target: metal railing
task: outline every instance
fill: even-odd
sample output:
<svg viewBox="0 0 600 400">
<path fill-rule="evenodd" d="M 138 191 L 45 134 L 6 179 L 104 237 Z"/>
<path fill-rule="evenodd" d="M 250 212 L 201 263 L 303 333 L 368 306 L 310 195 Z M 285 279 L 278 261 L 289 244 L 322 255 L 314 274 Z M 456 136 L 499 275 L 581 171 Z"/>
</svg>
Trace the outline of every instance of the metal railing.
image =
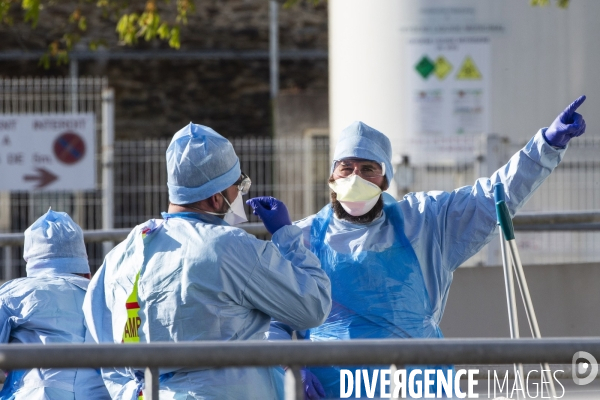
<svg viewBox="0 0 600 400">
<path fill-rule="evenodd" d="M 513 218 L 513 223 L 516 230 L 525 231 L 587 231 L 600 230 L 600 211 L 570 211 L 572 212 L 549 213 L 538 213 L 528 212 L 520 213 Z"/>
<path fill-rule="evenodd" d="M 114 184 L 110 185 L 106 178 L 109 174 L 104 170 L 96 191 L 83 192 L 0 193 L 0 232 L 22 232 L 51 206 L 56 210 L 68 212 L 83 229 L 90 230 L 97 229 L 126 228 L 159 215 L 168 205 L 165 151 L 169 140 L 147 140 L 142 141 L 116 141 L 114 145 L 113 162 L 101 162 L 103 155 L 98 154 L 98 166 L 111 165 L 114 172 Z M 329 201 L 329 189 L 327 185 L 330 170 L 329 139 L 324 134 L 301 138 L 236 138 L 231 141 L 240 159 L 242 170 L 250 175 L 253 181 L 249 197 L 272 195 L 284 201 L 294 220 L 313 214 Z M 417 159 L 407 159 L 396 165 L 395 181 L 388 192 L 400 199 L 408 191 L 450 190 L 473 183 L 477 177 L 488 176 L 504 163 L 524 143 L 511 143 L 490 135 L 483 135 L 480 139 L 488 144 L 482 148 L 477 147 L 475 137 L 465 141 L 472 143 L 469 153 L 451 163 L 437 156 L 427 155 L 425 164 L 419 164 Z M 581 211 L 597 207 L 600 196 L 600 170 L 596 155 L 600 146 L 600 139 L 581 139 L 571 145 L 562 163 L 528 201 L 521 212 L 556 212 L 560 210 Z M 595 262 L 600 256 L 600 249 L 597 245 L 600 235 L 594 225 L 571 227 L 544 227 L 538 224 L 534 227 L 523 227 L 520 237 L 523 262 L 527 264 L 562 264 Z M 470 259 L 465 265 L 497 265 L 500 255 L 495 241 Z M 12 248 L 12 254 L 0 258 L 0 269 L 10 257 L 13 277 L 25 275 L 25 265 L 21 258 L 22 249 Z M 91 270 L 95 271 L 102 262 L 105 246 L 93 243 L 87 246 Z M 112 208 L 102 205 L 107 198 L 113 198 Z M 251 223 L 260 221 L 246 208 Z M 114 190 L 114 196 L 102 196 L 112 191 L 100 189 L 112 186 Z M 103 122 L 98 122 L 97 127 L 109 126 Z M 101 97 L 93 104 L 103 104 Z M 80 91 L 85 86 L 80 82 Z M 36 99 L 37 94 L 28 97 Z"/>
<path fill-rule="evenodd" d="M 89 230 L 83 231 L 84 240 L 86 243 L 95 242 L 115 242 L 124 240 L 126 238 L 133 228 L 119 228 L 121 229 L 103 230 Z M 23 246 L 24 240 L 24 233 L 0 233 L 0 247 L 5 246 Z M 266 235 L 268 232 L 262 223 L 248 223 L 239 226 L 249 233 L 255 235 Z"/>
<path fill-rule="evenodd" d="M 158 400 L 158 367 L 192 368 L 205 367 L 261 367 L 279 365 L 289 366 L 294 379 L 286 383 L 286 400 L 304 399 L 304 393 L 300 373 L 301 366 L 354 365 L 428 365 L 483 364 L 495 365 L 516 363 L 529 364 L 549 363 L 554 364 L 571 364 L 575 353 L 585 351 L 600 359 L 600 338 L 548 338 L 542 339 L 420 339 L 366 340 L 314 342 L 304 341 L 248 341 L 226 342 L 210 341 L 198 342 L 121 344 L 16 344 L 0 345 L 0 368 L 5 370 L 39 368 L 90 368 L 140 366 L 146 367 L 144 396 L 146 400 Z M 293 389 L 288 384 L 292 381 Z"/>
<path fill-rule="evenodd" d="M 522 213 L 514 217 L 513 221 L 515 230 L 522 231 L 589 231 L 600 230 L 600 211 L 586 211 L 555 213 Z M 133 228 L 120 228 L 122 229 L 104 230 L 87 230 L 83 232 L 85 242 L 101 242 L 110 241 L 112 242 L 124 240 Z M 24 241 L 24 233 L 0 233 L 0 247 L 11 246 L 22 246 Z M 268 235 L 269 233 L 262 223 L 253 222 L 239 225 L 238 227 L 253 235 Z"/>
<path fill-rule="evenodd" d="M 551 232 L 570 231 L 579 232 L 600 231 L 600 210 L 587 211 L 565 212 L 559 213 L 519 213 L 513 220 L 515 230 L 522 232 Z M 13 267 L 11 257 L 12 247 L 19 247 L 24 245 L 24 233 L 0 233 L 0 247 L 4 247 L 4 280 L 15 278 L 11 272 Z M 112 243 L 124 240 L 133 228 L 122 228 L 109 230 L 84 230 L 84 242 L 89 243 L 106 242 L 108 250 L 112 247 Z M 261 237 L 268 237 L 269 233 L 261 222 L 252 222 L 238 226 L 251 234 Z"/>
</svg>

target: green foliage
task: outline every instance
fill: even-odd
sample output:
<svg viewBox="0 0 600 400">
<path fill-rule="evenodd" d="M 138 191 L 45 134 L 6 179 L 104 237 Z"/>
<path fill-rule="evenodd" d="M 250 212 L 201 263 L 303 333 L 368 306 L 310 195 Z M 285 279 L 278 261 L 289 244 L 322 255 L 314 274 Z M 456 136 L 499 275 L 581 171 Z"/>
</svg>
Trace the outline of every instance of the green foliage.
<svg viewBox="0 0 600 400">
<path fill-rule="evenodd" d="M 530 4 L 533 6 L 545 6 L 549 4 L 551 0 L 530 0 Z M 558 7 L 563 8 L 567 8 L 570 0 L 557 0 L 557 3 Z"/>
<path fill-rule="evenodd" d="M 0 0 L 0 23 L 5 23 L 3 24 L 11 25 L 13 24 L 13 20 L 11 16 L 9 14 L 10 9 L 13 2 L 10 0 Z"/>
<path fill-rule="evenodd" d="M 298 4 L 302 0 L 285 0 L 283 7 L 287 9 L 292 7 Z M 322 2 L 326 2 L 326 0 L 305 0 L 307 3 L 313 6 L 317 6 L 318 5 Z"/>
<path fill-rule="evenodd" d="M 90 50 L 95 51 L 100 47 L 102 46 L 106 47 L 107 45 L 106 41 L 102 39 L 94 39 L 90 41 L 88 45 L 90 49 Z"/>
<path fill-rule="evenodd" d="M 130 14 L 126 14 L 121 17 L 117 24 L 116 31 L 119 35 L 119 39 L 123 44 L 132 45 L 137 43 L 137 31 L 136 24 L 139 18 L 138 14 L 134 13 Z"/>
<path fill-rule="evenodd" d="M 180 47 L 180 27 L 176 26 L 172 28 L 170 32 L 169 45 L 173 48 L 179 49 Z"/>
<path fill-rule="evenodd" d="M 30 22 L 32 27 L 35 28 L 37 25 L 39 19 L 39 15 L 42 7 L 40 0 L 22 0 L 22 7 L 25 12 L 24 19 L 25 22 Z"/>
<path fill-rule="evenodd" d="M 38 64 L 48 69 L 53 61 L 58 65 L 68 62 L 68 54 L 73 48 L 86 34 L 90 19 L 85 13 L 92 12 L 94 7 L 101 9 L 103 17 L 116 19 L 116 31 L 121 45 L 131 46 L 138 43 L 139 38 L 149 41 L 157 39 L 166 42 L 170 47 L 178 49 L 181 45 L 180 38 L 181 26 L 187 24 L 189 15 L 195 10 L 194 0 L 144 0 L 140 2 L 135 2 L 131 0 L 71 0 L 72 8 L 66 22 L 66 26 L 58 37 L 49 37 L 50 43 L 46 52 Z M 22 10 L 22 16 L 18 21 L 31 25 L 32 30 L 36 28 L 40 19 L 44 17 L 46 11 L 59 6 L 64 7 L 65 3 L 60 3 L 55 0 L 0 0 L 0 24 L 10 25 L 14 23 L 13 16 L 17 15 L 19 5 Z M 88 37 L 90 50 L 95 50 L 100 46 L 106 46 L 106 41 Z M 174 18 L 170 21 L 165 17 L 172 8 L 176 10 Z"/>
</svg>

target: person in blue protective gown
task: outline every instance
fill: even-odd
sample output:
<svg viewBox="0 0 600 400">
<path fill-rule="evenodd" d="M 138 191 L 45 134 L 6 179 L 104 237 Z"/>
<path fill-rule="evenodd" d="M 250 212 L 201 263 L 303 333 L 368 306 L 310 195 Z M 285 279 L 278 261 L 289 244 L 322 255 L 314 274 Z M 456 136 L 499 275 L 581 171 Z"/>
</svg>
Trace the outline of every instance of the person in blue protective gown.
<svg viewBox="0 0 600 400">
<path fill-rule="evenodd" d="M 84 297 L 89 283 L 90 273 L 82 230 L 66 213 L 49 210 L 25 231 L 24 254 L 26 265 L 27 277 L 9 281 L 0 287 L 0 343 L 28 343 L 45 344 L 84 343 L 87 335 L 82 308 Z M 87 369 L 46 369 L 37 368 L 29 370 L 11 370 L 0 393 L 0 400 L 65 400 L 110 399 L 99 370 Z"/>
<path fill-rule="evenodd" d="M 361 122 L 355 122 L 343 131 L 335 148 L 329 183 L 331 190 L 331 203 L 316 214 L 295 223 L 303 232 L 304 242 L 318 257 L 332 284 L 333 307 L 324 324 L 307 332 L 298 332 L 299 336 L 315 341 L 363 339 L 412 338 L 442 338 L 440 324 L 455 269 L 480 250 L 496 233 L 496 214 L 492 186 L 499 181 L 504 185 L 507 205 L 513 217 L 559 163 L 564 155 L 569 140 L 585 132 L 585 120 L 575 111 L 585 99 L 583 95 L 573 103 L 547 128 L 542 129 L 515 155 L 489 178 L 478 179 L 472 186 L 465 186 L 451 192 L 433 191 L 406 194 L 399 202 L 384 192 L 393 178 L 391 143 L 385 135 Z M 311 379 L 305 383 L 308 398 L 338 398 L 340 394 L 340 368 L 309 368 Z M 273 322 L 270 338 L 289 338 L 291 329 L 281 322 Z M 317 396 L 315 388 L 319 382 L 323 385 L 325 396 Z"/>
<path fill-rule="evenodd" d="M 250 179 L 240 170 L 240 163 L 230 142 L 210 128 L 191 123 L 175 134 L 167 150 L 168 187 L 170 204 L 162 219 L 150 220 L 134 228 L 127 238 L 109 253 L 91 283 L 84 304 L 85 318 L 95 341 L 113 343 L 256 340 L 266 340 L 272 317 L 300 330 L 320 325 L 329 313 L 331 305 L 330 283 L 317 258 L 303 243 L 301 229 L 292 225 L 285 205 L 272 197 L 253 200 L 272 236 L 272 241 L 263 241 L 232 225 L 246 221 L 242 198 L 251 185 Z M 279 367 L 265 368 L 182 368 L 160 369 L 160 399 L 277 399 L 283 397 L 283 369 Z M 144 394 L 144 370 L 132 368 L 103 368 L 103 377 L 113 399 L 133 400 Z"/>
</svg>

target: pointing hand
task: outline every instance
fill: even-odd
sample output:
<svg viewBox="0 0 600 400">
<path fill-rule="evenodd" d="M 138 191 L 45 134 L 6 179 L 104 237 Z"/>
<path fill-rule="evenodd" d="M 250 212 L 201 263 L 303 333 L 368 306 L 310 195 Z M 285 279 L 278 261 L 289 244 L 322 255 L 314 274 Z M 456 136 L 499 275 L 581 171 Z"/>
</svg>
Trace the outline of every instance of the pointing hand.
<svg viewBox="0 0 600 400">
<path fill-rule="evenodd" d="M 571 138 L 579 136 L 585 132 L 586 126 L 585 121 L 581 115 L 575 111 L 585 101 L 586 97 L 585 95 L 578 98 L 572 103 L 557 117 L 544 134 L 545 139 L 550 145 L 563 148 L 565 147 Z"/>
</svg>

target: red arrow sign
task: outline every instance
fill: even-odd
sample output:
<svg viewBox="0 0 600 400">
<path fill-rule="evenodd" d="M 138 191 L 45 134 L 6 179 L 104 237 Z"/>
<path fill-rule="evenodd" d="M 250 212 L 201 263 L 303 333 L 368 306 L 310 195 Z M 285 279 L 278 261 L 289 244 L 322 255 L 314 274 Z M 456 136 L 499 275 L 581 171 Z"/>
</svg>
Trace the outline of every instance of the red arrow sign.
<svg viewBox="0 0 600 400">
<path fill-rule="evenodd" d="M 34 188 L 38 189 L 43 187 L 58 179 L 58 177 L 49 171 L 45 169 L 41 168 L 36 168 L 38 175 L 26 175 L 22 178 L 26 181 L 38 181 L 37 186 Z"/>
</svg>

